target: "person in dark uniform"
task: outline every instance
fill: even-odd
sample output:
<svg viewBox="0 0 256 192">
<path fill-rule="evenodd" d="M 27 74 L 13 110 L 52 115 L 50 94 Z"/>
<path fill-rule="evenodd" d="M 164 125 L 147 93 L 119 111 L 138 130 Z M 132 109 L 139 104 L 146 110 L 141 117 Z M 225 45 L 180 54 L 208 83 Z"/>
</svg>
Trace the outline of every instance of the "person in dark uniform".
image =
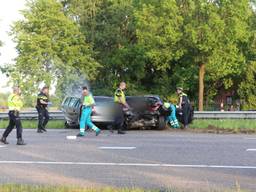
<svg viewBox="0 0 256 192">
<path fill-rule="evenodd" d="M 41 91 L 38 95 L 37 99 L 37 103 L 36 108 L 38 112 L 38 127 L 37 131 L 38 133 L 42 133 L 47 131 L 46 128 L 45 128 L 49 120 L 49 115 L 47 107 L 48 107 L 49 101 L 49 87 L 45 86 L 44 86 Z"/>
<path fill-rule="evenodd" d="M 20 114 L 20 111 L 23 106 L 23 103 L 20 96 L 21 95 L 21 91 L 19 87 L 14 87 L 13 92 L 8 98 L 8 102 L 9 114 L 8 112 L 9 118 L 9 124 L 5 131 L 4 131 L 3 135 L 0 140 L 0 142 L 4 143 L 5 144 L 9 144 L 6 139 L 16 125 L 17 137 L 17 145 L 26 145 L 26 144 L 22 138 L 22 126 L 19 114 Z"/>
<path fill-rule="evenodd" d="M 115 108 L 114 123 L 113 127 L 118 130 L 118 134 L 125 134 L 124 127 L 124 108 L 130 108 L 126 101 L 126 97 L 124 91 L 126 88 L 126 84 L 125 82 L 121 82 L 119 85 L 118 89 L 115 92 L 114 96 Z"/>
<path fill-rule="evenodd" d="M 177 89 L 177 93 L 179 97 L 179 100 L 178 107 L 182 112 L 183 121 L 184 125 L 184 128 L 188 128 L 189 121 L 190 107 L 190 102 L 188 98 L 187 93 L 186 95 L 183 91 L 183 88 L 179 87 Z"/>
</svg>

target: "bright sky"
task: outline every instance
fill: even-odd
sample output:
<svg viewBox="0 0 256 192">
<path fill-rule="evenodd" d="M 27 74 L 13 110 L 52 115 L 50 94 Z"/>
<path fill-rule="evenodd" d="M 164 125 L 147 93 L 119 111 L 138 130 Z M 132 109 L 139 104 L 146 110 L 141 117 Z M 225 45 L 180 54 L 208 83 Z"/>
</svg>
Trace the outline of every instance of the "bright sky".
<svg viewBox="0 0 256 192">
<path fill-rule="evenodd" d="M 24 9 L 26 1 L 27 0 L 0 0 L 0 39 L 3 43 L 3 45 L 0 49 L 0 66 L 2 66 L 6 64 L 13 63 L 13 60 L 17 55 L 15 48 L 15 45 L 11 38 L 8 34 L 9 31 L 10 33 L 10 26 L 13 22 L 17 20 L 22 19 L 22 17 L 18 11 Z M 7 86 L 6 84 L 8 80 L 4 75 L 0 73 L 0 92 L 5 92 L 9 90 L 10 90 Z"/>
</svg>

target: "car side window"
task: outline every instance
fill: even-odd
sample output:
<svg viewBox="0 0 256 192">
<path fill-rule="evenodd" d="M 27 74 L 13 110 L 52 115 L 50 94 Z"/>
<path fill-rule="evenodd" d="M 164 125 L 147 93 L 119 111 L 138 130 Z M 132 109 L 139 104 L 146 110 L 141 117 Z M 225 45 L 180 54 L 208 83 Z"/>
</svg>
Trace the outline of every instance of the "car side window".
<svg viewBox="0 0 256 192">
<path fill-rule="evenodd" d="M 68 106 L 69 103 L 71 98 L 69 97 L 67 97 L 64 102 L 64 106 Z"/>
<path fill-rule="evenodd" d="M 80 106 L 81 102 L 81 100 L 79 99 L 77 99 L 77 102 L 76 102 L 74 107 L 77 108 Z"/>
<path fill-rule="evenodd" d="M 78 99 L 74 97 L 72 97 L 69 103 L 70 108 L 71 107 L 75 107 L 77 103 Z"/>
</svg>

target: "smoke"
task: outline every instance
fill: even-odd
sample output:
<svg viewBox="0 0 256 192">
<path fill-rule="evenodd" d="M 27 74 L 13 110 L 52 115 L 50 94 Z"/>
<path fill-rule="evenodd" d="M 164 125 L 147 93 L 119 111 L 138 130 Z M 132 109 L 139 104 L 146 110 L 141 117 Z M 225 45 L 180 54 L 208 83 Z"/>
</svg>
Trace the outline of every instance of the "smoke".
<svg viewBox="0 0 256 192">
<path fill-rule="evenodd" d="M 89 83 L 85 78 L 81 77 L 77 79 L 72 81 L 67 87 L 65 92 L 66 94 L 66 96 L 70 96 L 81 97 L 82 87 L 84 86 L 88 86 L 86 87 L 90 88 Z"/>
<path fill-rule="evenodd" d="M 85 75 L 78 73 L 70 73 L 70 74 L 58 80 L 62 82 L 59 83 L 60 87 L 61 85 L 60 89 L 61 95 L 62 95 L 64 99 L 64 97 L 71 96 L 80 98 L 81 96 L 82 88 L 83 86 L 87 86 L 90 90 L 90 85 L 88 80 L 86 79 Z"/>
</svg>

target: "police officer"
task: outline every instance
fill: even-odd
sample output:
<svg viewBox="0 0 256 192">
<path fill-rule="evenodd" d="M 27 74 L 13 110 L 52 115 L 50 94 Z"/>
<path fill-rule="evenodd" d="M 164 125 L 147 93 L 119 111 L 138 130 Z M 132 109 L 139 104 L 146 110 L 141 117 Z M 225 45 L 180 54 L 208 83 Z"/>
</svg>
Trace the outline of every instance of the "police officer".
<svg viewBox="0 0 256 192">
<path fill-rule="evenodd" d="M 114 95 L 115 109 L 114 126 L 114 128 L 118 130 L 118 134 L 125 134 L 124 127 L 124 108 L 130 108 L 126 101 L 126 97 L 124 91 L 126 88 L 126 84 L 125 82 L 121 82 L 119 85 L 118 89 L 116 90 Z"/>
<path fill-rule="evenodd" d="M 189 121 L 190 107 L 190 102 L 187 95 L 183 92 L 183 88 L 179 87 L 177 89 L 177 93 L 179 97 L 179 100 L 178 107 L 182 112 L 183 121 L 185 129 L 186 128 L 188 128 Z"/>
<path fill-rule="evenodd" d="M 21 91 L 19 87 L 14 87 L 13 90 L 13 94 L 11 94 L 8 98 L 8 102 L 9 114 L 8 112 L 9 118 L 9 124 L 5 131 L 4 132 L 2 137 L 0 140 L 1 142 L 5 144 L 9 144 L 6 139 L 16 125 L 17 137 L 17 145 L 26 145 L 23 139 L 22 138 L 22 126 L 20 118 L 20 111 L 23 106 L 23 103 L 20 96 L 21 95 Z"/>
<path fill-rule="evenodd" d="M 48 107 L 49 101 L 49 87 L 45 86 L 44 86 L 41 91 L 38 95 L 37 99 L 37 103 L 36 108 L 38 112 L 38 127 L 37 131 L 38 133 L 42 133 L 47 131 L 46 128 L 45 128 L 49 120 L 49 115 L 47 107 Z"/>
<path fill-rule="evenodd" d="M 95 101 L 92 95 L 89 91 L 87 87 L 85 86 L 84 85 L 82 92 L 82 108 L 80 122 L 80 131 L 78 135 L 76 136 L 81 137 L 85 136 L 85 129 L 88 125 L 88 127 L 96 132 L 96 136 L 98 136 L 99 135 L 101 131 L 98 127 L 93 124 L 91 120 L 91 115 L 93 110 L 94 104 L 95 106 Z"/>
</svg>

